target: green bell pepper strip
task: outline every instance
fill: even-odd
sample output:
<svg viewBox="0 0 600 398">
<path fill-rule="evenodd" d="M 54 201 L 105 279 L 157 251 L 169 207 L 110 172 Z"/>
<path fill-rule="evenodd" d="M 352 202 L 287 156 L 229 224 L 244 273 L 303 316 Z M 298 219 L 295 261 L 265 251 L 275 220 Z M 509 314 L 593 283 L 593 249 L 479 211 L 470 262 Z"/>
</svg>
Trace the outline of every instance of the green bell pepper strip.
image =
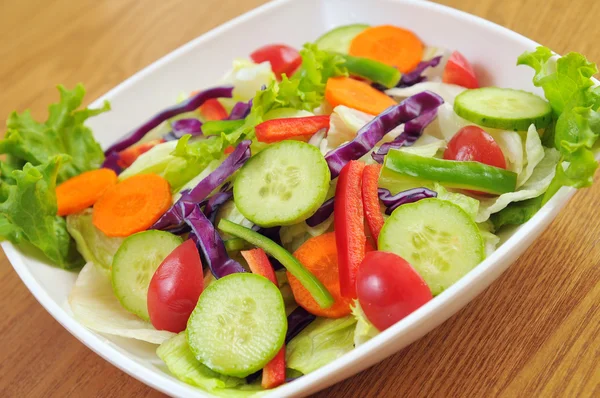
<svg viewBox="0 0 600 398">
<path fill-rule="evenodd" d="M 234 131 L 240 127 L 244 124 L 245 120 L 214 120 L 203 123 L 201 128 L 203 135 L 207 136 L 210 135 L 217 135 L 222 133 L 228 134 Z"/>
<path fill-rule="evenodd" d="M 515 191 L 516 187 L 517 174 L 507 170 L 472 161 L 462 161 L 444 160 L 416 155 L 392 148 L 384 159 L 384 170 L 387 179 L 397 174 L 401 183 L 405 183 L 407 177 L 415 180 L 436 181 L 447 187 L 479 191 L 492 194 L 501 194 Z"/>
<path fill-rule="evenodd" d="M 228 252 L 234 252 L 244 250 L 251 248 L 251 245 L 250 245 L 244 240 L 240 238 L 232 238 L 224 241 L 224 243 L 225 247 Z"/>
<path fill-rule="evenodd" d="M 389 88 L 395 87 L 400 81 L 402 74 L 398 69 L 380 62 L 366 58 L 340 54 L 346 62 L 342 65 L 347 68 L 350 75 L 361 77 Z"/>
<path fill-rule="evenodd" d="M 312 296 L 321 308 L 328 308 L 333 305 L 334 300 L 325 286 L 296 259 L 293 255 L 270 239 L 252 230 L 222 218 L 218 225 L 218 229 L 224 232 L 242 239 L 262 249 L 280 262 L 307 290 Z"/>
</svg>

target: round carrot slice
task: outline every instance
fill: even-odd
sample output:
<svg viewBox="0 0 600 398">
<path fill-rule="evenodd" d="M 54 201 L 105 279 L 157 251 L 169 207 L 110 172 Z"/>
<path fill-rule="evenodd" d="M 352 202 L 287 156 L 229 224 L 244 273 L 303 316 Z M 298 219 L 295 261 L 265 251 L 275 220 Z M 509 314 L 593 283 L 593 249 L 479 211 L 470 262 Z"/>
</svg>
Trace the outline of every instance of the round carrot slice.
<svg viewBox="0 0 600 398">
<path fill-rule="evenodd" d="M 117 183 L 117 176 L 115 172 L 110 169 L 103 168 L 86 172 L 69 179 L 57 186 L 56 191 L 58 215 L 63 216 L 79 212 L 93 205 L 105 192 L 109 188 Z"/>
<path fill-rule="evenodd" d="M 168 182 L 163 178 L 155 174 L 143 174 L 129 177 L 108 190 L 94 205 L 93 218 L 93 224 L 108 236 L 115 237 L 124 237 L 147 229 L 163 214 L 168 210 L 171 204 L 171 194 Z"/>
<path fill-rule="evenodd" d="M 330 307 L 326 309 L 321 308 L 316 302 L 312 296 L 295 277 L 288 272 L 287 275 L 289 283 L 297 303 L 302 307 L 314 315 L 332 318 L 338 318 L 348 315 L 351 311 L 350 306 L 352 299 L 341 297 L 340 288 L 335 233 L 332 232 L 314 237 L 308 240 L 299 248 L 294 252 L 294 256 L 325 286 L 332 296 L 334 300 L 334 304 Z"/>
<path fill-rule="evenodd" d="M 422 59 L 423 55 L 423 44 L 413 32 L 397 27 L 389 25 L 382 25 L 368 28 L 361 32 L 352 40 L 349 51 L 350 55 L 369 58 L 398 68 L 403 74 L 412 71 L 419 63 Z"/>
<path fill-rule="evenodd" d="M 344 105 L 373 115 L 377 115 L 396 103 L 392 98 L 370 86 L 369 84 L 347 77 L 328 78 L 326 85 L 325 96 L 328 102 L 334 107 L 338 105 Z"/>
</svg>

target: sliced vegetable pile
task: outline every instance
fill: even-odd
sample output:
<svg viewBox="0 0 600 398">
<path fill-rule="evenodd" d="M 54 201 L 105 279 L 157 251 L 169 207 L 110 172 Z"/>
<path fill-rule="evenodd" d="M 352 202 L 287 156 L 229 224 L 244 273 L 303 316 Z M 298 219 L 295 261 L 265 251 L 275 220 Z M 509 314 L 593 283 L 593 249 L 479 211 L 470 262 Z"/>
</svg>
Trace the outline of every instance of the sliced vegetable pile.
<svg viewBox="0 0 600 398">
<path fill-rule="evenodd" d="M 50 106 L 48 121 L 38 124 L 28 112 L 11 114 L 0 150 L 6 157 L 0 164 L 0 237 L 38 251 L 62 269 L 83 267 L 69 298 L 74 317 L 94 331 L 160 344 L 156 352 L 176 378 L 218 395 L 254 395 L 298 378 L 332 361 L 395 324 L 453 285 L 497 249 L 499 229 L 524 223 L 563 186 L 584 187 L 591 185 L 597 165 L 594 150 L 600 131 L 600 90 L 591 78 L 598 68 L 576 52 L 558 59 L 544 46 L 521 56 L 517 62 L 534 68 L 534 85 L 543 89 L 546 99 L 527 91 L 483 86 L 465 55 L 428 46 L 413 32 L 396 26 L 356 24 L 336 28 L 299 50 L 283 44 L 267 45 L 236 61 L 218 86 L 186 95 L 183 100 L 153 116 L 102 152 L 84 121 L 109 109 L 80 109 L 84 92 L 80 85 L 71 91 L 59 86 L 61 101 Z"/>
</svg>

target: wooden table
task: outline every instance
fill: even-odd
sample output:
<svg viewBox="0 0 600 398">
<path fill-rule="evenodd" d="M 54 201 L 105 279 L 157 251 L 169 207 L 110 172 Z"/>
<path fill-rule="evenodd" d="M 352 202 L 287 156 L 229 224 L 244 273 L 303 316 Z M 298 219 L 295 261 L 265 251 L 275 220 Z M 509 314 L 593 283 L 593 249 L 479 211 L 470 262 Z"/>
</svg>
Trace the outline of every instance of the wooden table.
<svg viewBox="0 0 600 398">
<path fill-rule="evenodd" d="M 559 397 L 600 396 L 600 184 L 579 192 L 553 224 L 509 270 L 485 292 L 444 324 L 408 348 L 366 371 L 318 394 L 323 397 L 360 397 L 554 396 Z M 153 61 L 191 39 L 220 24 L 265 2 L 261 0 L 144 1 L 124 0 L 69 1 L 0 1 L 0 118 L 6 118 L 10 111 L 31 108 L 35 117 L 45 117 L 47 104 L 56 100 L 55 84 L 62 83 L 69 87 L 82 80 L 88 90 L 87 101 L 97 97 Z M 103 360 L 80 343 L 51 318 L 27 290 L 2 254 L 0 272 L 0 397 L 162 396 Z M 582 52 L 594 61 L 600 62 L 600 3 L 596 0 L 441 0 L 446 4 L 486 18 L 523 34 L 561 53 L 571 50 Z"/>
</svg>

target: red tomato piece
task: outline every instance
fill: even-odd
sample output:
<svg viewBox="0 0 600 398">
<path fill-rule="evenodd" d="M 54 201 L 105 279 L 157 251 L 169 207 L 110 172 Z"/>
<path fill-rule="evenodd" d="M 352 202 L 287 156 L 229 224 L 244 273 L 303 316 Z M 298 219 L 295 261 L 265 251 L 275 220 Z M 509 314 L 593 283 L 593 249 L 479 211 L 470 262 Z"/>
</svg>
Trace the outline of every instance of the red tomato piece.
<svg viewBox="0 0 600 398">
<path fill-rule="evenodd" d="M 290 46 L 279 44 L 265 45 L 250 54 L 250 58 L 256 63 L 261 63 L 267 61 L 271 64 L 271 68 L 278 78 L 284 73 L 289 77 L 299 67 L 302 62 L 301 56 L 297 50 Z"/>
<path fill-rule="evenodd" d="M 223 120 L 227 118 L 228 114 L 226 110 L 220 102 L 217 99 L 213 98 L 205 101 L 198 109 L 200 113 L 206 121 Z"/>
<path fill-rule="evenodd" d="M 150 282 L 147 299 L 150 318 L 152 325 L 159 330 L 166 330 L 176 333 L 185 330 L 188 319 L 196 305 L 204 287 L 204 278 L 202 265 L 199 254 L 195 244 L 192 240 L 187 240 L 177 247 L 161 264 L 155 272 Z"/>
<path fill-rule="evenodd" d="M 475 161 L 496 167 L 506 169 L 506 161 L 503 152 L 492 136 L 477 126 L 466 126 L 459 130 L 448 143 L 447 148 L 444 153 L 444 159 L 462 161 Z"/>
<path fill-rule="evenodd" d="M 378 330 L 383 331 L 413 312 L 432 298 L 431 291 L 425 282 L 409 263 L 396 254 L 378 251 L 374 251 L 366 254 L 358 270 L 356 288 L 359 302 L 367 318 Z"/>
<path fill-rule="evenodd" d="M 165 139 L 157 139 L 133 146 L 119 152 L 119 158 L 117 162 L 118 166 L 122 168 L 126 168 L 130 166 L 140 155 L 148 151 L 152 148 L 157 145 L 165 142 Z"/>
<path fill-rule="evenodd" d="M 465 87 L 471 89 L 480 87 L 473 68 L 466 58 L 460 53 L 458 51 L 454 51 L 451 55 L 444 69 L 442 79 L 444 83 L 453 84 Z"/>
</svg>

